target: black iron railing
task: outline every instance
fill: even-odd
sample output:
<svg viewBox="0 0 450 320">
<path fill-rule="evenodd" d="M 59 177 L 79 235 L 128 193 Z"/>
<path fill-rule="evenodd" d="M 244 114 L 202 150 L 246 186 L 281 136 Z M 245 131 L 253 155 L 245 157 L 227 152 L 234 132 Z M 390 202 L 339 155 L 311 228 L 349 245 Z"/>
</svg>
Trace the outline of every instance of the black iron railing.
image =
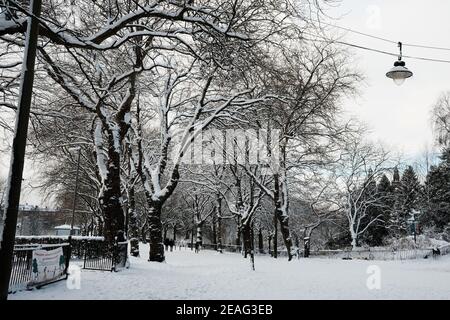
<svg viewBox="0 0 450 320">
<path fill-rule="evenodd" d="M 118 242 L 113 245 L 106 242 L 95 242 L 88 245 L 84 248 L 84 261 L 83 268 L 89 270 L 112 271 L 116 271 L 121 268 L 125 268 L 127 264 L 128 252 L 128 242 Z"/>
<path fill-rule="evenodd" d="M 102 243 L 105 241 L 104 237 L 82 236 L 70 236 L 70 240 L 68 236 L 53 236 L 50 235 L 46 236 L 16 236 L 15 241 L 16 245 L 34 244 L 56 244 L 65 243 L 70 241 L 71 247 L 71 259 L 78 259 L 82 260 L 84 256 L 84 252 L 86 247 L 93 246 L 97 243 Z"/>
<path fill-rule="evenodd" d="M 29 289 L 35 287 L 41 287 L 50 283 L 65 279 L 67 278 L 67 272 L 70 260 L 71 251 L 69 243 L 60 243 L 62 244 L 38 245 L 16 245 L 14 249 L 11 274 L 9 286 L 9 292 L 12 293 L 20 290 Z M 44 282 L 37 283 L 33 282 L 33 265 L 32 267 L 33 253 L 36 250 L 52 250 L 60 247 L 62 248 L 63 252 L 65 267 L 62 274 L 56 278 L 50 279 Z"/>
</svg>

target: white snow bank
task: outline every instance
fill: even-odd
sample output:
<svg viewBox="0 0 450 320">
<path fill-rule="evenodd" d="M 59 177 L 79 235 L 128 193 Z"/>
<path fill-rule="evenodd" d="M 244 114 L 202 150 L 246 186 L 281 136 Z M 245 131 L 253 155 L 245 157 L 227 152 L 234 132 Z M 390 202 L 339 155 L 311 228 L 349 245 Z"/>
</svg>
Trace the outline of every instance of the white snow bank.
<svg viewBox="0 0 450 320">
<path fill-rule="evenodd" d="M 403 238 L 397 239 L 393 239 L 388 247 L 396 250 L 409 249 L 421 248 L 422 249 L 439 248 L 450 244 L 450 243 L 443 240 L 439 240 L 428 237 L 424 235 L 418 235 L 416 238 L 416 244 L 413 236 L 408 236 Z"/>
<path fill-rule="evenodd" d="M 65 224 L 63 225 L 62 225 L 54 227 L 54 229 L 58 229 L 58 230 L 62 229 L 63 230 L 67 230 L 68 228 L 68 230 L 72 229 L 71 225 Z M 75 226 L 72 228 L 75 230 L 80 230 L 80 228 Z"/>
<path fill-rule="evenodd" d="M 314 258 L 296 260 L 289 262 L 285 259 L 275 259 L 265 256 L 256 256 L 256 271 L 251 271 L 249 260 L 245 260 L 240 254 L 226 253 L 222 254 L 205 250 L 197 254 L 188 249 L 177 250 L 167 253 L 167 263 L 148 262 L 148 246 L 141 245 L 141 258 L 131 258 L 131 268 L 117 273 L 81 270 L 81 290 L 68 290 L 64 281 L 50 285 L 38 290 L 20 292 L 10 296 L 10 299 L 222 299 L 230 300 L 243 299 L 448 299 L 450 295 L 450 256 L 444 256 L 438 259 L 406 261 L 385 261 L 335 260 Z M 374 265 L 378 266 L 381 273 L 381 290 L 369 290 L 366 285 L 368 277 L 367 268 Z"/>
</svg>

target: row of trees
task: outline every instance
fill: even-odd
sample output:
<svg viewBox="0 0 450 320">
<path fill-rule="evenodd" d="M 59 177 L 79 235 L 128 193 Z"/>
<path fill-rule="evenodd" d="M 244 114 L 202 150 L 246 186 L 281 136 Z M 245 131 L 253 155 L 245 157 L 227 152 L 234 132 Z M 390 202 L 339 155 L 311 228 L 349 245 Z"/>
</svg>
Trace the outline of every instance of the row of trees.
<svg viewBox="0 0 450 320">
<path fill-rule="evenodd" d="M 245 255 L 254 256 L 256 235 L 259 249 L 265 237 L 276 257 L 281 243 L 290 260 L 303 239 L 316 234 L 327 241 L 343 238 L 354 247 L 362 243 L 381 244 L 387 237 L 404 234 L 407 215 L 414 209 L 425 211 L 422 205 L 423 188 L 410 167 L 401 176 L 395 171 L 392 183 L 387 177 L 395 166 L 386 151 L 364 140 L 364 131 L 353 121 L 342 120 L 340 100 L 355 93 L 361 75 L 352 68 L 349 53 L 331 41 L 310 41 L 312 36 L 322 31 L 309 20 L 312 15 L 320 17 L 324 1 L 305 2 L 246 0 L 202 1 L 157 0 L 153 1 L 122 0 L 103 2 L 83 0 L 75 4 L 62 0 L 53 0 L 43 3 L 30 132 L 30 156 L 41 168 L 41 188 L 61 206 L 72 203 L 77 157 L 72 148 L 81 147 L 81 165 L 77 212 L 82 216 L 84 233 L 102 234 L 111 243 L 116 237 L 139 238 L 150 243 L 150 261 L 164 261 L 163 240 L 171 228 L 173 238 L 180 234 L 201 246 L 206 232 L 219 249 L 225 242 L 243 246 Z M 27 20 L 27 4 L 21 1 L 0 1 L 0 43 L 2 62 L 0 66 L 0 111 L 13 116 L 18 95 L 19 72 Z M 445 170 L 442 165 L 432 169 L 427 179 L 429 202 L 426 217 L 437 216 L 426 223 L 437 224 L 442 206 L 431 199 L 446 198 L 440 192 Z M 5 130 L 13 130 L 3 119 L 0 124 Z M 250 161 L 256 149 L 258 162 Z"/>
<path fill-rule="evenodd" d="M 295 166 L 288 161 L 290 152 L 300 153 L 300 149 L 292 144 L 300 144 L 306 150 L 300 157 L 308 157 L 319 153 L 323 138 L 340 131 L 334 117 L 342 94 L 351 93 L 358 76 L 347 65 L 345 52 L 328 43 L 310 46 L 303 41 L 302 32 L 309 27 L 306 18 L 314 11 L 320 11 L 319 2 L 297 4 L 284 1 L 254 1 L 244 0 L 222 1 L 115 1 L 99 4 L 94 1 L 81 1 L 74 4 L 56 0 L 44 3 L 41 14 L 30 140 L 34 159 L 45 164 L 43 188 L 67 200 L 68 195 L 62 193 L 70 187 L 76 160 L 70 151 L 72 146 L 81 146 L 82 180 L 80 193 L 85 209 L 93 214 L 91 220 L 110 243 L 116 237 L 136 233 L 143 223 L 150 235 L 150 261 L 164 261 L 164 252 L 162 242 L 162 208 L 172 196 L 185 170 L 182 166 L 183 159 L 189 156 L 195 138 L 208 128 L 275 128 L 280 129 L 281 169 L 273 174 L 268 187 L 264 178 L 251 177 L 250 198 L 239 200 L 243 192 L 237 192 L 238 204 L 232 209 L 239 218 L 245 233 L 259 201 L 254 194 L 271 198 L 284 242 L 289 252 L 292 245 L 288 221 L 288 171 Z M 1 106 L 14 111 L 18 94 L 18 78 L 28 14 L 27 3 L 16 1 L 1 2 L 1 26 L 2 56 L 7 63 L 1 66 L 2 75 Z M 136 216 L 137 193 L 141 195 L 145 206 L 144 219 Z M 234 169 L 237 177 L 247 170 L 254 170 L 239 165 Z M 262 115 L 257 119 L 249 120 L 253 114 Z M 201 216 L 195 223 L 202 224 Z"/>
</svg>

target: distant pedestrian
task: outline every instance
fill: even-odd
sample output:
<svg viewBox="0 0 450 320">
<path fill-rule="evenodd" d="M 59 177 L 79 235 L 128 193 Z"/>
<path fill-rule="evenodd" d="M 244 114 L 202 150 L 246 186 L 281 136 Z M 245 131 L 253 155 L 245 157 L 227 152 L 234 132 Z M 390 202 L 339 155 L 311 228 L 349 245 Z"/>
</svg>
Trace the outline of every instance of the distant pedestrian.
<svg viewBox="0 0 450 320">
<path fill-rule="evenodd" d="M 173 246 L 174 248 L 175 243 L 173 239 L 170 239 L 169 242 L 170 250 L 172 253 L 173 250 Z"/>
<path fill-rule="evenodd" d="M 187 241 L 186 240 L 183 240 L 179 241 L 179 247 L 180 251 L 182 247 L 183 248 L 186 249 L 187 245 Z"/>
<path fill-rule="evenodd" d="M 436 257 L 441 255 L 441 252 L 439 248 L 434 248 L 433 247 L 432 252 L 433 257 Z"/>
<path fill-rule="evenodd" d="M 199 253 L 200 249 L 200 244 L 201 243 L 197 242 L 195 244 L 195 253 Z"/>
</svg>

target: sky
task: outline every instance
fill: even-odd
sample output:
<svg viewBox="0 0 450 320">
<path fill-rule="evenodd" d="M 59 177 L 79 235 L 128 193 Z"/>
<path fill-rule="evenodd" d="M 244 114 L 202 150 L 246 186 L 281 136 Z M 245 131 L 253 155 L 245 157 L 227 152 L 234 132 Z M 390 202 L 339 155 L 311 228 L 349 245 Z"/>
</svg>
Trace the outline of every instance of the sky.
<svg viewBox="0 0 450 320">
<path fill-rule="evenodd" d="M 434 143 L 431 126 L 430 112 L 433 105 L 441 93 L 450 89 L 450 64 L 416 60 L 404 58 L 407 66 L 415 75 L 399 87 L 384 75 L 394 65 L 395 57 L 358 49 L 351 49 L 355 56 L 355 66 L 365 74 L 365 80 L 360 87 L 360 95 L 354 99 L 346 99 L 343 103 L 346 110 L 366 123 L 371 131 L 371 138 L 382 143 L 394 152 L 402 153 L 407 160 L 413 161 L 421 157 L 426 147 L 431 149 Z M 342 0 L 339 7 L 328 10 L 327 14 L 335 19 L 328 19 L 327 22 L 376 36 L 406 43 L 450 48 L 450 1 L 441 0 L 425 1 L 410 0 L 380 1 Z M 340 30 L 340 34 L 344 35 L 343 41 L 358 45 L 394 53 L 399 53 L 397 45 Z M 429 58 L 450 60 L 450 51 L 439 51 L 405 46 L 402 54 Z"/>
<path fill-rule="evenodd" d="M 412 162 L 421 158 L 426 147 L 433 148 L 433 137 L 431 128 L 430 113 L 433 104 L 441 93 L 450 89 L 450 64 L 404 59 L 409 69 L 414 72 L 414 76 L 399 87 L 386 77 L 386 72 L 394 65 L 395 57 L 358 49 L 350 49 L 354 54 L 355 67 L 364 74 L 365 80 L 359 87 L 360 93 L 357 97 L 345 99 L 342 103 L 347 113 L 365 123 L 370 130 L 370 139 L 381 143 L 394 153 L 401 153 L 404 158 Z M 333 24 L 376 36 L 406 43 L 443 47 L 450 47 L 450 1 L 446 0 L 396 0 L 386 1 L 342 0 L 337 7 L 327 8 L 326 12 L 329 17 L 326 21 Z M 394 53 L 398 52 L 397 45 L 336 29 L 330 28 L 334 33 L 339 31 L 344 41 L 363 46 Z M 29 186 L 37 185 L 36 172 L 31 163 L 26 162 L 24 177 L 24 191 L 20 202 L 36 205 L 46 205 L 38 191 Z M 450 51 L 439 51 L 405 46 L 403 50 L 404 55 L 450 60 Z M 8 157 L 0 157 L 0 174 L 6 177 L 9 165 Z"/>
</svg>

